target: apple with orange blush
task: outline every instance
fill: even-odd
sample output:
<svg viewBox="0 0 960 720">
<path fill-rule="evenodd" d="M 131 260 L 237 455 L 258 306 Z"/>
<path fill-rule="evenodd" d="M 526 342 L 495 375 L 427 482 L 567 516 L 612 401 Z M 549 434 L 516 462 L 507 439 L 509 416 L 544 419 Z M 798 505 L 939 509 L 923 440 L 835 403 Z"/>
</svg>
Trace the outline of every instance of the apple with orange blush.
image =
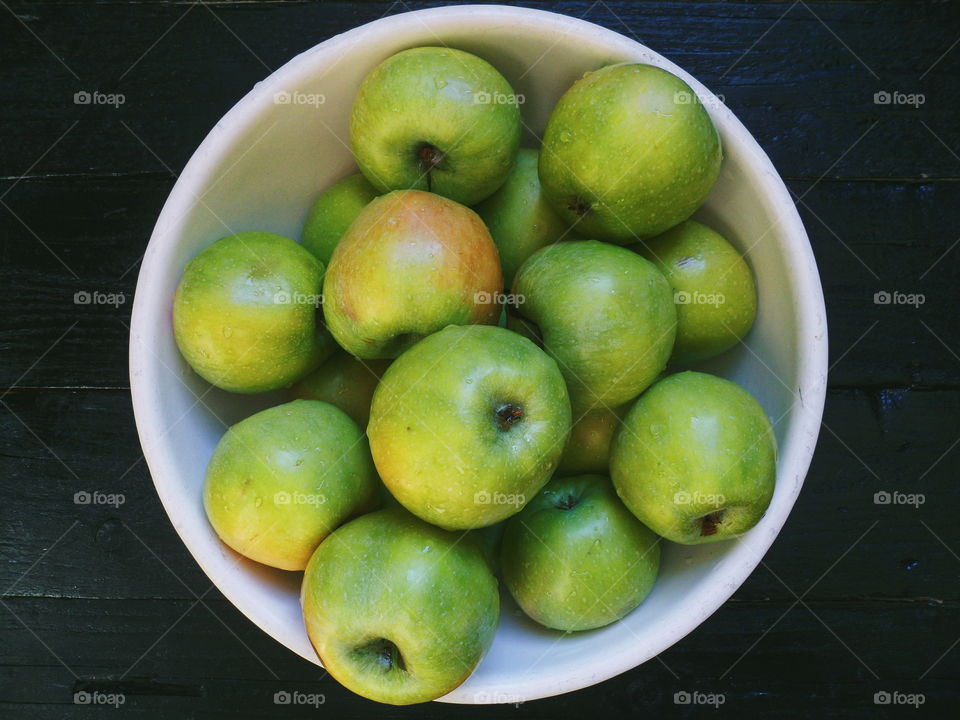
<svg viewBox="0 0 960 720">
<path fill-rule="evenodd" d="M 481 218 L 466 206 L 432 193 L 416 190 L 398 190 L 377 198 L 367 205 L 345 233 L 332 256 L 324 280 L 324 314 L 328 328 L 340 345 L 351 354 L 361 359 L 394 358 L 421 339 L 449 325 L 496 324 L 501 310 L 496 300 L 504 290 L 498 250 Z"/>
</svg>

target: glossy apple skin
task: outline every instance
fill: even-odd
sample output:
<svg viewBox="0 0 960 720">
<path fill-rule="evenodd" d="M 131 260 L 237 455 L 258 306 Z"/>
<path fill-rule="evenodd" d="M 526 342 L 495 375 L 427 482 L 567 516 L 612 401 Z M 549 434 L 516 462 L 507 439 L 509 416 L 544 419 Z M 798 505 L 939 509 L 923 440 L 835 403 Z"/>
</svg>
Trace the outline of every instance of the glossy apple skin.
<svg viewBox="0 0 960 720">
<path fill-rule="evenodd" d="M 361 171 L 373 185 L 383 191 L 409 188 L 432 191 L 469 206 L 491 195 L 506 179 L 518 150 L 521 131 L 520 111 L 510 84 L 492 65 L 470 53 L 444 47 L 421 47 L 403 51 L 386 59 L 363 80 L 354 103 L 350 119 L 350 143 Z M 442 158 L 437 165 L 424 162 L 424 148 L 438 152 Z"/>
<path fill-rule="evenodd" d="M 324 313 L 327 325 L 340 346 L 361 359 L 394 358 L 418 340 L 450 324 L 497 323 L 501 307 L 490 299 L 503 290 L 498 252 L 482 220 L 471 209 L 435 194 L 411 190 L 389 193 L 369 203 L 348 230 L 334 252 L 324 280 Z"/>
<path fill-rule="evenodd" d="M 325 264 L 329 262 L 331 255 L 345 232 L 366 205 L 380 194 L 361 173 L 355 173 L 342 179 L 322 193 L 311 208 L 306 221 L 301 238 L 301 244 Z"/>
<path fill-rule="evenodd" d="M 351 691 L 378 702 L 401 705 L 423 702 L 445 695 L 464 682 L 491 646 L 499 618 L 498 585 L 479 549 L 471 542 L 460 542 L 460 535 L 431 526 L 398 507 L 359 517 L 334 532 L 318 547 L 304 575 L 301 597 L 308 636 L 328 672 Z"/>
<path fill-rule="evenodd" d="M 587 474 L 607 475 L 609 471 L 609 453 L 612 437 L 621 424 L 621 419 L 630 406 L 627 404 L 611 409 L 604 407 L 597 408 L 574 419 L 570 436 L 557 469 L 557 474 L 565 476 Z"/>
<path fill-rule="evenodd" d="M 367 444 L 358 426 L 342 411 L 320 401 L 298 400 L 260 412 L 232 426 L 219 441 L 207 469 L 203 494 L 205 511 L 217 535 L 234 550 L 260 563 L 287 570 L 303 570 L 316 547 L 333 530 L 372 499 L 378 482 Z"/>
<path fill-rule="evenodd" d="M 514 275 L 525 260 L 536 251 L 545 246 L 566 239 L 578 239 L 567 224 L 556 215 L 542 194 L 538 174 L 538 150 L 520 149 L 515 164 L 503 185 L 493 194 L 474 208 L 486 224 L 499 251 L 501 261 L 505 287 L 511 287 Z"/>
<path fill-rule="evenodd" d="M 721 235 L 699 222 L 688 220 L 660 235 L 633 247 L 657 265 L 672 287 L 678 315 L 677 334 L 671 362 L 679 364 L 695 363 L 717 355 L 736 345 L 752 327 L 757 313 L 757 294 L 753 273 L 740 253 Z"/>
<path fill-rule="evenodd" d="M 719 174 L 722 157 L 720 138 L 708 113 L 685 82 L 667 71 L 648 65 L 625 63 L 605 67 L 585 75 L 563 95 L 550 115 L 543 139 L 539 170 L 544 193 L 557 212 L 583 236 L 626 245 L 658 234 L 686 219 L 704 202 Z"/>
<path fill-rule="evenodd" d="M 750 394 L 731 381 L 703 373 L 689 371 L 665 377 L 643 394 L 624 417 L 624 427 L 615 435 L 611 451 L 611 474 L 616 490 L 628 508 L 653 531 L 677 543 L 698 544 L 725 540 L 748 531 L 760 520 L 772 499 L 776 477 L 776 441 L 771 424 L 761 406 Z"/>
<path fill-rule="evenodd" d="M 624 617 L 644 600 L 654 585 L 659 567 L 659 538 L 631 514 L 618 498 L 608 478 L 600 475 L 584 475 L 551 480 L 520 513 L 506 522 L 502 550 L 502 571 L 505 585 L 527 615 L 544 626 L 563 631 L 578 631 L 602 627 Z"/>
<path fill-rule="evenodd" d="M 387 488 L 403 506 L 426 521 L 448 529 L 472 529 L 494 524 L 517 512 L 549 478 L 558 463 L 570 429 L 570 408 L 563 378 L 554 361 L 530 341 L 504 328 L 484 326 L 450 326 L 415 345 L 390 366 L 374 394 L 368 431 L 375 464 Z M 520 411 L 507 423 L 499 414 L 510 408 Z"/>
<path fill-rule="evenodd" d="M 628 249 L 592 240 L 562 243 L 544 248 L 531 256 L 518 272 L 512 292 L 525 298 L 515 312 L 536 324 L 545 349 L 557 362 L 566 379 L 575 417 L 593 409 L 618 406 L 634 398 L 650 384 L 664 368 L 672 350 L 676 329 L 676 312 L 669 284 L 653 264 Z"/>
<path fill-rule="evenodd" d="M 333 405 L 344 411 L 360 428 L 365 430 L 369 421 L 369 412 L 373 394 L 380 378 L 390 364 L 389 360 L 360 360 L 339 349 L 315 371 L 291 387 L 289 393 L 291 399 L 308 399 L 324 401 Z"/>
<path fill-rule="evenodd" d="M 187 265 L 176 290 L 173 306 L 173 322 L 176 341 L 181 352 L 194 371 L 214 386 L 237 393 L 258 393 L 287 387 L 317 367 L 334 349 L 334 344 L 317 319 L 324 264 L 291 239 L 265 232 L 243 232 L 222 238 L 205 249 Z"/>
</svg>

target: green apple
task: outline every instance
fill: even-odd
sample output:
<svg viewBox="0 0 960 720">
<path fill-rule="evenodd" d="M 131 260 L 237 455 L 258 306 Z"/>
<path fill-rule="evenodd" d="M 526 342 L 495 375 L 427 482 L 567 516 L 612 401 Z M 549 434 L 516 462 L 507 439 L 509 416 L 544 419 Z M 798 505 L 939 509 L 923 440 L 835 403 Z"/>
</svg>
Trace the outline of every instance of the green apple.
<svg viewBox="0 0 960 720">
<path fill-rule="evenodd" d="M 203 496 L 206 513 L 218 536 L 237 552 L 260 563 L 287 570 L 304 570 L 313 551 L 330 532 L 370 502 L 376 487 L 376 475 L 365 438 L 355 423 L 344 413 L 327 402 L 296 400 L 258 413 L 230 427 L 218 444 L 207 468 Z"/>
<path fill-rule="evenodd" d="M 542 195 L 538 173 L 538 150 L 522 149 L 518 153 L 515 165 L 504 184 L 493 194 L 474 208 L 485 222 L 500 253 L 505 286 L 511 287 L 514 275 L 525 260 L 538 249 L 564 239 L 576 239 L 567 224 L 558 217 Z"/>
<path fill-rule="evenodd" d="M 570 430 L 570 408 L 563 377 L 553 360 L 530 341 L 506 329 L 488 326 L 450 326 L 428 337 L 400 356 L 387 370 L 374 394 L 368 431 L 375 464 L 387 488 L 403 506 L 426 521 L 448 529 L 472 529 L 494 524 L 519 511 L 555 470 Z"/>
<path fill-rule="evenodd" d="M 618 493 L 630 510 L 652 530 L 673 541 L 685 544 L 698 544 L 728 539 L 747 531 L 761 519 L 773 496 L 776 472 L 776 442 L 771 424 L 761 406 L 750 394 L 731 381 L 700 372 L 685 372 L 665 377 L 642 395 L 624 418 L 624 427 L 614 436 L 609 467 Z"/>
<path fill-rule="evenodd" d="M 596 474 L 554 479 L 541 490 L 520 513 L 507 521 L 502 550 L 503 581 L 513 597 L 528 616 L 546 627 L 569 632 L 602 627 L 622 618 L 639 605 L 652 590 L 659 568 L 659 538 L 632 515 L 617 497 L 608 478 Z"/>
<path fill-rule="evenodd" d="M 427 524 L 398 507 L 362 516 L 339 528 L 321 544 L 309 562 L 304 578 L 301 595 L 307 633 L 326 670 L 349 690 L 379 702 L 402 705 L 428 701 L 450 693 L 470 675 L 492 643 L 499 617 L 498 585 L 479 549 L 471 542 L 460 542 L 461 536 Z"/>
<path fill-rule="evenodd" d="M 394 358 L 425 336 L 450 324 L 497 323 L 501 310 L 496 300 L 502 292 L 502 278 L 497 250 L 482 220 L 471 209 L 435 194 L 416 190 L 394 191 L 369 203 L 344 235 L 333 254 L 324 279 L 324 313 L 329 330 L 344 349 L 361 359 Z"/>
<path fill-rule="evenodd" d="M 301 237 L 301 244 L 323 262 L 328 263 L 333 252 L 346 230 L 364 207 L 380 194 L 361 173 L 355 173 L 339 181 L 322 193 L 312 207 L 308 215 Z"/>
<path fill-rule="evenodd" d="M 570 436 L 556 472 L 561 475 L 600 474 L 606 475 L 609 471 L 609 448 L 614 433 L 620 426 L 622 417 L 629 407 L 629 403 L 613 408 L 601 407 L 590 411 L 574 419 Z"/>
<path fill-rule="evenodd" d="M 751 328 L 756 317 L 757 303 L 756 289 L 752 271 L 738 251 L 721 235 L 699 222 L 688 220 L 661 235 L 633 247 L 657 265 L 672 287 L 678 315 L 677 334 L 671 362 L 689 364 L 720 354 L 739 342 Z"/>
<path fill-rule="evenodd" d="M 474 530 L 468 531 L 468 536 L 474 541 L 488 563 L 492 572 L 496 574 L 500 568 L 500 558 L 503 534 L 506 526 L 506 520 L 498 523 Z"/>
<path fill-rule="evenodd" d="M 582 235 L 625 245 L 660 233 L 688 218 L 705 200 L 719 174 L 722 157 L 720 138 L 708 113 L 686 82 L 667 71 L 650 65 L 624 63 L 605 67 L 585 75 L 563 95 L 550 115 L 543 139 L 539 171 L 544 193 L 558 213 Z"/>
<path fill-rule="evenodd" d="M 512 293 L 524 299 L 516 307 L 516 313 L 537 325 L 545 348 L 556 360 L 566 379 L 574 412 L 577 416 L 591 409 L 617 406 L 634 398 L 652 382 L 666 365 L 673 346 L 676 326 L 676 312 L 669 284 L 653 264 L 628 249 L 592 240 L 561 243 L 543 248 L 528 259 L 517 274 Z"/>
<path fill-rule="evenodd" d="M 364 79 L 354 102 L 350 119 L 350 142 L 359 167 L 370 182 L 382 191 L 411 188 L 432 191 L 469 206 L 491 195 L 506 179 L 518 150 L 521 131 L 520 100 L 507 81 L 491 64 L 470 53 L 444 47 L 419 47 L 399 52 L 382 62 Z"/>
<path fill-rule="evenodd" d="M 361 429 L 365 429 L 369 420 L 369 411 L 373 393 L 382 375 L 390 364 L 389 360 L 360 360 L 343 351 L 337 351 L 315 371 L 291 387 L 289 393 L 292 398 L 320 400 L 331 404 L 343 410 Z"/>
<path fill-rule="evenodd" d="M 173 307 L 173 323 L 176 342 L 185 359 L 200 376 L 217 387 L 237 393 L 256 393 L 287 387 L 314 370 L 336 347 L 317 319 L 324 265 L 293 240 L 266 232 L 242 232 L 220 239 L 205 249 L 187 265 L 176 290 Z"/>
</svg>

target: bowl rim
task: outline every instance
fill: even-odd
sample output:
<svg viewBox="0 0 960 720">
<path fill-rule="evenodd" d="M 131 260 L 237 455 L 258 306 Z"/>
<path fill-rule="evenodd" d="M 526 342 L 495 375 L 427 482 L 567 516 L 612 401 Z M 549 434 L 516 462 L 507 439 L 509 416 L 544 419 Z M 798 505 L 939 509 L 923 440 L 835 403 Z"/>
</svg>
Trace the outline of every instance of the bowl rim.
<svg viewBox="0 0 960 720">
<path fill-rule="evenodd" d="M 221 572 L 207 557 L 201 545 L 177 519 L 180 498 L 173 490 L 174 484 L 165 479 L 178 473 L 170 456 L 146 440 L 164 426 L 155 403 L 163 383 L 158 362 L 143 340 L 145 329 L 169 301 L 157 288 L 159 272 L 179 235 L 171 230 L 181 223 L 211 178 L 216 158 L 231 147 L 259 115 L 264 98 L 295 85 L 295 80 L 313 69 L 318 56 L 333 56 L 364 40 L 417 22 L 429 29 L 431 21 L 443 25 L 438 31 L 479 22 L 492 28 L 499 23 L 550 23 L 566 36 L 588 36 L 609 46 L 611 54 L 641 50 L 650 54 L 656 64 L 682 77 L 702 98 L 717 98 L 686 71 L 636 40 L 581 19 L 543 10 L 500 5 L 458 5 L 412 11 L 380 18 L 330 38 L 298 54 L 253 87 L 216 124 L 190 158 L 170 192 L 155 225 L 140 268 L 131 315 L 129 358 L 131 394 L 135 419 L 144 456 L 164 510 L 187 549 L 210 580 L 226 598 L 264 632 L 314 664 L 320 660 L 294 647 L 277 627 L 283 622 L 246 597 L 228 571 Z M 734 136 L 739 150 L 749 156 L 745 165 L 764 181 L 761 196 L 768 202 L 784 237 L 783 251 L 789 276 L 795 287 L 798 349 L 796 377 L 802 399 L 789 437 L 799 450 L 788 468 L 778 467 L 778 483 L 790 482 L 783 497 L 771 504 L 765 517 L 763 534 L 753 531 L 733 542 L 724 558 L 722 580 L 711 595 L 691 601 L 686 621 L 659 630 L 654 641 L 603 659 L 588 668 L 531 683 L 520 678 L 503 692 L 478 701 L 478 692 L 462 692 L 464 685 L 439 700 L 453 703 L 512 702 L 543 698 L 588 687 L 630 670 L 671 647 L 722 606 L 754 570 L 777 537 L 796 500 L 813 457 L 825 402 L 828 359 L 826 312 L 820 279 L 813 252 L 796 208 L 783 181 L 755 139 L 728 107 L 719 101 L 711 106 L 711 114 L 726 138 Z"/>
</svg>

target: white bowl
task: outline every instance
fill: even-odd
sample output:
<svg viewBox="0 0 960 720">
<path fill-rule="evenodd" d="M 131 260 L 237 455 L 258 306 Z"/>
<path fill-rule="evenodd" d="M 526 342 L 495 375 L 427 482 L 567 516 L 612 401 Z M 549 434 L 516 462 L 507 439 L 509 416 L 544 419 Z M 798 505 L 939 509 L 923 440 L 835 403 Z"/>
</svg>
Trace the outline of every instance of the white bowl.
<svg viewBox="0 0 960 720">
<path fill-rule="evenodd" d="M 138 432 L 159 495 L 174 526 L 191 553 L 218 589 L 259 627 L 299 655 L 320 664 L 307 638 L 298 602 L 299 574 L 277 571 L 240 558 L 218 540 L 204 516 L 200 493 L 208 458 L 228 424 L 279 401 L 279 396 L 244 397 L 215 390 L 191 372 L 178 352 L 171 327 L 171 301 L 184 265 L 214 240 L 238 230 L 264 230 L 298 238 L 308 208 L 319 192 L 355 168 L 347 143 L 348 116 L 356 88 L 367 72 L 383 59 L 408 47 L 443 44 L 473 52 L 493 63 L 526 99 L 522 107 L 529 143 L 535 143 L 557 98 L 585 71 L 618 61 L 637 61 L 663 67 L 687 80 L 708 108 L 722 136 L 725 154 L 721 176 L 699 216 L 745 251 L 758 279 L 759 315 L 745 343 L 707 368 L 740 383 L 757 397 L 775 424 L 779 448 L 777 488 L 768 512 L 758 526 L 736 541 L 691 548 L 665 543 L 660 578 L 648 599 L 625 619 L 604 629 L 565 636 L 534 626 L 505 596 L 501 624 L 492 648 L 470 679 L 442 700 L 461 703 L 521 702 L 591 686 L 632 668 L 661 653 L 697 627 L 741 585 L 777 536 L 800 490 L 815 447 L 825 397 L 827 362 L 825 309 L 816 265 L 802 224 L 781 179 L 760 147 L 731 111 L 686 72 L 643 45 L 590 23 L 543 11 L 501 6 L 460 6 L 417 11 L 381 19 L 331 39 L 299 55 L 257 85 L 223 117 L 193 155 L 164 205 L 142 263 L 133 311 L 130 350 L 131 385 Z"/>
</svg>

